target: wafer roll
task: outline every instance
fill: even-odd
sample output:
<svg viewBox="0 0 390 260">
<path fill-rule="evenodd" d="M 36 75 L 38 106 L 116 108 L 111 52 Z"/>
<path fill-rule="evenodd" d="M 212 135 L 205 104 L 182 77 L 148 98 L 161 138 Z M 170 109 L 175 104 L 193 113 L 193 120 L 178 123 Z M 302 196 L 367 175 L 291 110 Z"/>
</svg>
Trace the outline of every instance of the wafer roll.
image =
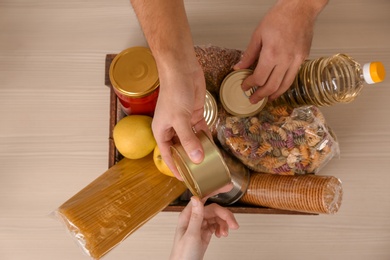
<svg viewBox="0 0 390 260">
<path fill-rule="evenodd" d="M 339 179 L 332 176 L 304 175 L 289 175 L 291 176 L 259 173 L 252 173 L 250 182 L 247 191 L 239 201 L 246 204 L 288 210 L 321 214 L 333 214 L 337 212 L 341 205 L 343 191 L 341 182 Z"/>
</svg>

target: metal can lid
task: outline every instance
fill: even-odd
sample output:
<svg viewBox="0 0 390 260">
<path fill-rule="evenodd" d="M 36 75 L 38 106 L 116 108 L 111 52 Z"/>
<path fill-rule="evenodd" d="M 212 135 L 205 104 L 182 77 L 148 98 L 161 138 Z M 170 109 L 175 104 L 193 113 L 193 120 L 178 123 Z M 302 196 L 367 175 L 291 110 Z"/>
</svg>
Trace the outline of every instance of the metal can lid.
<svg viewBox="0 0 390 260">
<path fill-rule="evenodd" d="M 109 74 L 112 85 L 121 93 L 127 96 L 134 97 L 142 97 L 146 96 L 153 91 L 159 86 L 159 82 L 157 66 L 154 58 L 149 48 L 143 47 L 131 47 L 120 52 L 113 60 L 110 66 Z"/>
<path fill-rule="evenodd" d="M 215 191 L 231 183 L 231 177 L 229 169 L 226 164 L 216 145 L 208 137 L 203 131 L 196 133 L 204 149 L 204 160 L 198 164 L 193 163 L 186 153 L 182 145 L 178 143 L 171 146 L 172 157 L 175 164 L 187 187 L 193 195 L 203 198 Z"/>
<path fill-rule="evenodd" d="M 210 92 L 206 90 L 205 102 L 204 107 L 204 117 L 207 124 L 210 129 L 215 123 L 217 119 L 218 115 L 218 109 L 217 104 L 215 99 Z"/>
<path fill-rule="evenodd" d="M 252 116 L 260 112 L 267 103 L 267 97 L 255 104 L 249 103 L 249 97 L 250 95 L 242 90 L 241 86 L 244 79 L 253 73 L 253 71 L 248 69 L 234 71 L 226 76 L 221 85 L 220 92 L 220 99 L 222 104 L 226 111 L 233 115 L 241 117 L 245 117 Z"/>
</svg>

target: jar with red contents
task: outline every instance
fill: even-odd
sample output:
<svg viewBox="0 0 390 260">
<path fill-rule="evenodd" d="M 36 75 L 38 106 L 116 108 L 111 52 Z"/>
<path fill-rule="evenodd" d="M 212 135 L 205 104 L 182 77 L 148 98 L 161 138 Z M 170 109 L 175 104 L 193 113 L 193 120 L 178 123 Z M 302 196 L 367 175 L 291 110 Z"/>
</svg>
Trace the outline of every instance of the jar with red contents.
<svg viewBox="0 0 390 260">
<path fill-rule="evenodd" d="M 120 102 L 122 109 L 127 115 L 134 114 L 153 116 L 157 101 L 159 90 L 159 82 L 157 66 L 154 58 L 149 48 L 143 47 L 131 47 L 119 53 L 113 60 L 110 66 L 109 75 L 112 86 Z"/>
</svg>

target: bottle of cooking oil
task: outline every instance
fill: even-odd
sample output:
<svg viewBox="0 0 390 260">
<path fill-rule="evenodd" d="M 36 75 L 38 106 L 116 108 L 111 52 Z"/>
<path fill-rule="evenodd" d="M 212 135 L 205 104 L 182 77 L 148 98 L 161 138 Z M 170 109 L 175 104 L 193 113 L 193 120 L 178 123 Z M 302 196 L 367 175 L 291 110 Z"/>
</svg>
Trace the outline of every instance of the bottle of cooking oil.
<svg viewBox="0 0 390 260">
<path fill-rule="evenodd" d="M 274 101 L 277 104 L 287 104 L 293 107 L 296 107 L 304 105 L 329 106 L 339 103 L 348 103 L 354 100 L 360 93 L 365 83 L 370 84 L 378 83 L 383 81 L 385 77 L 385 68 L 381 62 L 373 62 L 367 63 L 362 66 L 346 54 L 337 54 L 330 57 L 322 57 L 317 59 L 305 61 L 301 66 L 295 79 L 291 87 L 282 95 Z"/>
</svg>

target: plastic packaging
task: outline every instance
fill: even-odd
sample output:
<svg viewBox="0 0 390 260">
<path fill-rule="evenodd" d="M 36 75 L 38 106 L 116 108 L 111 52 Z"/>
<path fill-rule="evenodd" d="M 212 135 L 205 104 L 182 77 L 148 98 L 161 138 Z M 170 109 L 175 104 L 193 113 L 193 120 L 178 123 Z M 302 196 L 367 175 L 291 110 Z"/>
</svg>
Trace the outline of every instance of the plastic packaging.
<svg viewBox="0 0 390 260">
<path fill-rule="evenodd" d="M 292 86 L 282 95 L 274 101 L 277 104 L 287 104 L 293 107 L 298 107 L 304 105 L 329 106 L 338 103 L 348 103 L 354 100 L 360 94 L 365 82 L 371 84 L 383 81 L 385 77 L 385 70 L 383 64 L 379 62 L 373 62 L 361 65 L 346 54 L 337 54 L 330 57 L 323 57 L 305 61 L 301 66 Z"/>
<path fill-rule="evenodd" d="M 339 146 L 335 135 L 325 121 L 324 117 L 318 108 L 314 106 L 306 106 L 293 109 L 286 106 L 274 106 L 268 103 L 261 112 L 256 116 L 241 118 L 227 114 L 223 109 L 219 108 L 219 118 L 217 122 L 217 138 L 224 149 L 230 152 L 249 168 L 257 172 L 262 172 L 285 175 L 316 173 L 332 158 L 339 155 Z"/>
<path fill-rule="evenodd" d="M 176 179 L 160 173 L 157 169 L 151 155 L 137 160 L 123 159 L 55 210 L 54 215 L 64 223 L 72 237 L 83 250 L 88 255 L 95 259 L 99 259 L 154 216 L 165 208 L 171 202 L 181 195 L 186 189 L 185 185 Z"/>
<path fill-rule="evenodd" d="M 240 202 L 247 204 L 301 212 L 314 213 L 334 214 L 338 211 L 341 205 L 343 192 L 341 180 L 331 176 L 307 175 L 287 176 L 259 173 L 252 173 L 250 182 L 247 190 Z"/>
</svg>

